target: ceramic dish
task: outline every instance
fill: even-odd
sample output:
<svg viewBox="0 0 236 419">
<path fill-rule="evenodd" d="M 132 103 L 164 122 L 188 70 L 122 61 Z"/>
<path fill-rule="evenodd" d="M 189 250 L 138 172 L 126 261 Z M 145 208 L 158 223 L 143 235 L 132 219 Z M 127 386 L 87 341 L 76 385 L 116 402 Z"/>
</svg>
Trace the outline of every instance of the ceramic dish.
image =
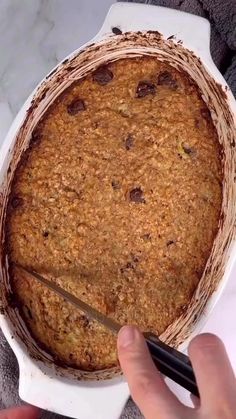
<svg viewBox="0 0 236 419">
<path fill-rule="evenodd" d="M 20 397 L 27 402 L 63 415 L 83 419 L 118 419 L 129 394 L 128 387 L 116 370 L 88 373 L 63 367 L 56 367 L 48 354 L 42 352 L 33 341 L 19 315 L 9 299 L 10 291 L 6 256 L 4 252 L 4 222 L 6 202 L 11 179 L 22 152 L 26 149 L 33 129 L 40 117 L 56 97 L 75 80 L 86 74 L 99 65 L 122 58 L 147 55 L 168 62 L 174 67 L 183 69 L 195 80 L 211 112 L 223 150 L 222 158 L 224 169 L 223 200 L 218 232 L 205 270 L 187 311 L 162 334 L 161 338 L 184 351 L 188 342 L 200 329 L 208 317 L 230 275 L 235 256 L 234 220 L 235 216 L 235 118 L 236 104 L 231 92 L 211 59 L 209 47 L 210 28 L 207 20 L 184 13 L 160 7 L 135 4 L 119 3 L 112 6 L 99 33 L 93 40 L 70 55 L 47 76 L 28 99 L 17 116 L 5 140 L 0 154 L 1 208 L 0 218 L 1 238 L 1 288 L 2 292 L 0 325 L 18 360 L 20 372 L 19 389 Z"/>
</svg>

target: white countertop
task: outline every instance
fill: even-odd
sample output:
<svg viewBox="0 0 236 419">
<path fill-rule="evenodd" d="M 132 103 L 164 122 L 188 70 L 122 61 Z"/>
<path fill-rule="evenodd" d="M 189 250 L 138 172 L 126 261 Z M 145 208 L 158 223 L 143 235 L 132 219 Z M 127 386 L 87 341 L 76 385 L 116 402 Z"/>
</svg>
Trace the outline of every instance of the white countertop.
<svg viewBox="0 0 236 419">
<path fill-rule="evenodd" d="M 0 52 L 1 56 L 0 65 L 0 147 L 13 119 L 27 97 L 45 74 L 68 54 L 93 37 L 101 26 L 107 10 L 113 2 L 112 0 L 52 0 L 48 1 L 40 0 L 0 0 Z M 224 340 L 233 365 L 236 371 L 236 323 L 235 318 L 236 294 L 236 265 L 221 299 L 205 327 L 204 331 L 216 333 Z"/>
<path fill-rule="evenodd" d="M 14 117 L 28 96 L 44 76 L 59 62 L 68 54 L 92 38 L 100 29 L 108 9 L 114 0 L 52 0 L 48 1 L 40 0 L 1 0 L 0 5 L 0 51 L 1 55 L 0 66 L 0 146 Z"/>
</svg>

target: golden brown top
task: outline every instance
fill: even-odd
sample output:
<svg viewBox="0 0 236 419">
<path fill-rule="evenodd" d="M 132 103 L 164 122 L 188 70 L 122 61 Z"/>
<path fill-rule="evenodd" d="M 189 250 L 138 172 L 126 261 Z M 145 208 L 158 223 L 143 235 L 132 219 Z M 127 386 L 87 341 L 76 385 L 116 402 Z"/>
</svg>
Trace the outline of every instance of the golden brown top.
<svg viewBox="0 0 236 419">
<path fill-rule="evenodd" d="M 49 110 L 34 132 L 30 147 L 16 172 L 8 212 L 8 242 L 10 258 L 51 277 L 66 289 L 122 324 L 129 323 L 137 324 L 144 330 L 160 333 L 185 310 L 198 283 L 210 252 L 217 228 L 222 196 L 220 150 L 216 133 L 207 108 L 194 84 L 186 75 L 153 58 L 138 58 L 118 61 L 101 68 L 64 92 Z M 106 368 L 116 364 L 115 338 L 110 333 L 38 283 L 15 269 L 12 273 L 12 282 L 23 316 L 36 339 L 60 360 L 87 370 Z"/>
</svg>

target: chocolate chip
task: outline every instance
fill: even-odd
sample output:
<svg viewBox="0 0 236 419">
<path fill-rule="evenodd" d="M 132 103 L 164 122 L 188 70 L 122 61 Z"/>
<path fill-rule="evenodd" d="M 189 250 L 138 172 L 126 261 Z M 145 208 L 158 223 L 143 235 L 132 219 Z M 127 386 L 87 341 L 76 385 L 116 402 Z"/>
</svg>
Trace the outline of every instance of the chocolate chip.
<svg viewBox="0 0 236 419">
<path fill-rule="evenodd" d="M 133 136 L 130 134 L 129 134 L 125 141 L 125 147 L 127 151 L 131 149 L 133 145 Z"/>
<path fill-rule="evenodd" d="M 113 180 L 111 184 L 112 184 L 112 188 L 115 190 L 117 190 L 121 188 L 121 186 L 119 182 L 120 181 Z"/>
<path fill-rule="evenodd" d="M 19 207 L 22 206 L 23 202 L 23 199 L 20 197 L 16 196 L 11 199 L 11 205 L 13 209 L 14 207 L 14 209 Z"/>
<path fill-rule="evenodd" d="M 49 236 L 49 232 L 48 231 L 44 231 L 43 233 L 43 237 L 47 238 Z"/>
<path fill-rule="evenodd" d="M 168 37 L 167 40 L 170 40 L 175 38 L 175 35 L 172 35 Z"/>
<path fill-rule="evenodd" d="M 108 84 L 113 78 L 113 74 L 111 70 L 109 70 L 107 66 L 100 66 L 93 74 L 93 80 L 95 81 L 102 86 Z"/>
<path fill-rule="evenodd" d="M 137 87 L 136 92 L 136 97 L 141 98 L 151 94 L 154 95 L 156 92 L 156 88 L 154 84 L 150 82 L 146 81 L 140 81 Z"/>
<path fill-rule="evenodd" d="M 116 27 L 112 27 L 112 31 L 115 35 L 119 35 L 123 33 L 122 32 L 120 28 Z"/>
<path fill-rule="evenodd" d="M 167 86 L 173 89 L 176 89 L 177 87 L 177 83 L 175 79 L 173 77 L 171 73 L 167 71 L 162 71 L 164 72 L 159 73 L 157 83 L 158 85 Z"/>
<path fill-rule="evenodd" d="M 81 99 L 75 99 L 68 105 L 67 106 L 67 112 L 71 115 L 73 116 L 77 114 L 82 111 L 86 110 L 86 107 L 84 101 Z"/>
<path fill-rule="evenodd" d="M 130 199 L 132 202 L 139 203 L 145 203 L 145 200 L 143 196 L 143 192 L 140 187 L 136 187 L 138 188 L 135 188 L 131 190 L 129 196 L 130 194 Z"/>
</svg>

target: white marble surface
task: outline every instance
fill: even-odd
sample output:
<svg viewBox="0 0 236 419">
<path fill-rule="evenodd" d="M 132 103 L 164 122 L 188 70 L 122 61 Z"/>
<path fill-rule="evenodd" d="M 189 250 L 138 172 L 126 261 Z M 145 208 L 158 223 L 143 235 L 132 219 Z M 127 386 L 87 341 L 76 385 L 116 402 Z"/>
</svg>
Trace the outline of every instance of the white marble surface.
<svg viewBox="0 0 236 419">
<path fill-rule="evenodd" d="M 99 30 L 109 7 L 115 1 L 109 0 L 0 0 L 0 100 L 0 145 L 14 117 L 25 100 L 40 80 L 60 61 L 68 54 L 93 37 Z"/>
<path fill-rule="evenodd" d="M 13 119 L 24 101 L 43 76 L 58 62 L 80 45 L 92 38 L 96 33 L 101 25 L 109 5 L 114 2 L 111 0 L 0 0 L 0 133 L 0 146 Z M 236 323 L 235 318 L 236 294 L 236 266 L 221 299 L 203 331 L 215 332 L 224 340 L 233 365 L 236 371 Z"/>
</svg>

